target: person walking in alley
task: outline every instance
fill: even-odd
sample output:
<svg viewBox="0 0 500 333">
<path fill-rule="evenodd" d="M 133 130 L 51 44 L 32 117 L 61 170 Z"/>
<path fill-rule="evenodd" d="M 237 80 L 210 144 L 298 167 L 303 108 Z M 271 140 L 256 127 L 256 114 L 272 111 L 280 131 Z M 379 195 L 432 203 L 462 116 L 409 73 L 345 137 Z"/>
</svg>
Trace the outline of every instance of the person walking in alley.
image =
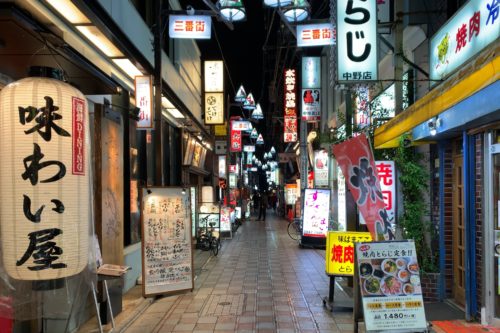
<svg viewBox="0 0 500 333">
<path fill-rule="evenodd" d="M 266 212 L 268 204 L 268 196 L 266 192 L 264 191 L 261 196 L 260 201 L 260 206 L 259 215 L 257 221 L 265 221 L 266 216 Z"/>
</svg>

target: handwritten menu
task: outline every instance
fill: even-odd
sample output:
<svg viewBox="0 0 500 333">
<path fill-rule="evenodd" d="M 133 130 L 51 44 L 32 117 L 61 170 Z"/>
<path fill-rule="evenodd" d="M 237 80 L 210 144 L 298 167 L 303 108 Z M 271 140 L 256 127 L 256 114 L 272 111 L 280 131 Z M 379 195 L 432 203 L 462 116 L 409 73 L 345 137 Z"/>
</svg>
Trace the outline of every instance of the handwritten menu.
<svg viewBox="0 0 500 333">
<path fill-rule="evenodd" d="M 193 257 L 191 240 L 192 238 L 190 202 L 190 197 L 189 193 L 182 194 L 182 188 L 151 187 L 147 189 L 142 189 L 141 210 L 142 231 L 143 239 L 142 248 L 143 276 L 143 295 L 146 296 L 165 293 L 193 288 Z"/>
</svg>

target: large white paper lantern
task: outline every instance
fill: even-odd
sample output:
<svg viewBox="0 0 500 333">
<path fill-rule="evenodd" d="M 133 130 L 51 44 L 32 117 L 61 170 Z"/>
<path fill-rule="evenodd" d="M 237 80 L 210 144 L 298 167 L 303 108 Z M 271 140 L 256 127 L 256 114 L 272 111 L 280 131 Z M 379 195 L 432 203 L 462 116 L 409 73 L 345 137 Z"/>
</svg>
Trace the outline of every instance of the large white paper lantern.
<svg viewBox="0 0 500 333">
<path fill-rule="evenodd" d="M 10 277 L 22 280 L 49 280 L 67 277 L 81 272 L 88 262 L 89 240 L 89 222 L 91 218 L 90 183 L 90 151 L 87 103 L 84 95 L 72 86 L 54 78 L 40 77 L 29 77 L 8 85 L 0 93 L 0 155 L 2 159 L 0 166 L 0 233 L 4 267 Z M 39 76 L 56 75 L 54 70 L 37 67 Z"/>
</svg>

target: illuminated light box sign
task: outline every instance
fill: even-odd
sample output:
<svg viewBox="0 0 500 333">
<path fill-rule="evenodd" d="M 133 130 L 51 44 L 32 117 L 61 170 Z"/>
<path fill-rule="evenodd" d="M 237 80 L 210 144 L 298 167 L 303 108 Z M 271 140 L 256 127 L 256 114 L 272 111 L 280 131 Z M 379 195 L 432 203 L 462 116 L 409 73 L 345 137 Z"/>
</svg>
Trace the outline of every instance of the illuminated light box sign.
<svg viewBox="0 0 500 333">
<path fill-rule="evenodd" d="M 169 15 L 169 34 L 170 38 L 189 39 L 211 39 L 211 16 L 183 15 Z"/>
<path fill-rule="evenodd" d="M 218 174 L 219 178 L 226 178 L 226 156 L 224 155 L 219 155 L 218 158 Z"/>
<path fill-rule="evenodd" d="M 339 0 L 337 3 L 337 21 L 338 27 L 337 44 L 338 60 L 337 64 L 338 80 L 347 83 L 354 83 L 362 81 L 370 81 L 377 80 L 378 72 L 377 49 L 377 1 L 361 1 Z"/>
<path fill-rule="evenodd" d="M 320 73 L 321 69 L 320 57 L 302 57 L 302 89 L 310 88 L 312 89 L 321 87 L 321 77 Z"/>
<path fill-rule="evenodd" d="M 252 125 L 249 121 L 238 121 L 234 120 L 231 122 L 231 126 L 232 130 L 241 131 L 252 131 L 253 128 Z"/>
<path fill-rule="evenodd" d="M 335 45 L 336 41 L 336 31 L 331 23 L 321 23 L 323 24 L 318 24 L 298 25 L 296 29 L 297 35 L 297 46 L 300 47 L 321 46 L 324 45 Z"/>
<path fill-rule="evenodd" d="M 344 176 L 340 167 L 337 167 L 337 177 L 338 189 L 337 193 L 338 197 L 338 207 L 337 214 L 338 224 L 337 229 L 340 231 L 346 231 L 347 229 L 346 224 L 347 226 L 347 221 L 346 198 L 346 185 Z"/>
<path fill-rule="evenodd" d="M 500 38 L 500 28 L 499 5 L 498 1 L 484 0 L 470 0 L 444 25 L 435 33 L 430 42 L 430 79 L 435 80 L 439 80 L 443 79 L 490 44 Z"/>
<path fill-rule="evenodd" d="M 303 236 L 308 237 L 318 237 L 325 238 L 328 230 L 330 206 L 330 189 L 305 189 L 304 211 L 303 222 Z"/>
<path fill-rule="evenodd" d="M 243 151 L 246 152 L 252 153 L 255 152 L 255 146 L 253 145 L 244 145 L 243 147 Z"/>
<path fill-rule="evenodd" d="M 302 120 L 307 121 L 320 121 L 321 117 L 321 106 L 320 89 L 302 89 Z"/>
<path fill-rule="evenodd" d="M 206 125 L 219 125 L 224 124 L 224 102 L 223 93 L 205 93 L 204 101 L 205 106 L 204 108 L 205 112 L 204 117 L 204 121 Z"/>
<path fill-rule="evenodd" d="M 216 61 L 204 61 L 204 88 L 205 92 L 223 92 L 224 82 L 223 78 L 224 68 L 223 61 L 218 60 Z"/>
<path fill-rule="evenodd" d="M 285 201 L 287 205 L 294 205 L 297 200 L 297 184 L 286 184 L 285 187 Z"/>
<path fill-rule="evenodd" d="M 327 187 L 329 178 L 328 170 L 329 170 L 328 166 L 328 162 L 329 158 L 327 150 L 320 150 L 318 151 L 314 151 L 314 185 L 317 187 Z"/>
<path fill-rule="evenodd" d="M 285 81 L 284 90 L 285 90 L 284 97 L 284 142 L 296 142 L 298 138 L 297 131 L 297 112 L 296 79 L 296 71 L 293 69 L 286 69 L 284 76 Z"/>
<path fill-rule="evenodd" d="M 326 274 L 338 276 L 354 276 L 354 242 L 369 242 L 373 240 L 369 232 L 350 232 L 328 231 L 327 237 L 325 259 Z"/>
<path fill-rule="evenodd" d="M 236 188 L 237 186 L 237 178 L 236 174 L 230 174 L 229 177 L 229 187 L 232 188 Z"/>
<path fill-rule="evenodd" d="M 220 231 L 223 232 L 231 231 L 231 208 L 227 206 L 223 206 L 221 207 L 220 224 Z"/>
<path fill-rule="evenodd" d="M 136 105 L 140 110 L 139 115 L 139 119 L 137 122 L 137 129 L 149 129 L 153 128 L 153 118 L 152 105 L 153 107 L 152 98 L 153 100 L 152 91 L 152 80 L 151 76 L 135 76 L 135 89 Z"/>
</svg>

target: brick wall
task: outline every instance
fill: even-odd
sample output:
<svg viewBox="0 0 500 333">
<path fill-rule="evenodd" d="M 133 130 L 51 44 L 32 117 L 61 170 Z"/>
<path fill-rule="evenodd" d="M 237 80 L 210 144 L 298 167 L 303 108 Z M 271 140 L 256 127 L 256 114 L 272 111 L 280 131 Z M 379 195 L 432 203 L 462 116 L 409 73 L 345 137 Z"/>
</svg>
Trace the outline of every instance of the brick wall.
<svg viewBox="0 0 500 333">
<path fill-rule="evenodd" d="M 483 177 L 484 163 L 483 134 L 475 135 L 476 142 L 475 143 L 475 176 L 476 174 L 475 183 L 475 201 L 476 219 L 475 223 L 476 233 L 475 237 L 476 241 L 476 249 L 475 253 L 476 267 L 477 301 L 478 316 L 480 316 L 480 311 L 482 303 L 482 287 L 483 283 L 482 274 L 483 258 L 482 254 L 483 242 L 483 188 L 484 181 Z"/>
<path fill-rule="evenodd" d="M 452 241 L 453 243 L 452 226 L 453 219 L 452 212 L 452 201 L 453 185 L 452 178 L 453 172 L 452 149 L 452 145 L 448 144 L 445 149 L 444 158 L 444 213 L 444 234 L 443 234 L 445 246 L 445 272 L 444 270 L 445 278 L 445 297 L 452 297 L 453 277 L 453 258 Z"/>
</svg>

